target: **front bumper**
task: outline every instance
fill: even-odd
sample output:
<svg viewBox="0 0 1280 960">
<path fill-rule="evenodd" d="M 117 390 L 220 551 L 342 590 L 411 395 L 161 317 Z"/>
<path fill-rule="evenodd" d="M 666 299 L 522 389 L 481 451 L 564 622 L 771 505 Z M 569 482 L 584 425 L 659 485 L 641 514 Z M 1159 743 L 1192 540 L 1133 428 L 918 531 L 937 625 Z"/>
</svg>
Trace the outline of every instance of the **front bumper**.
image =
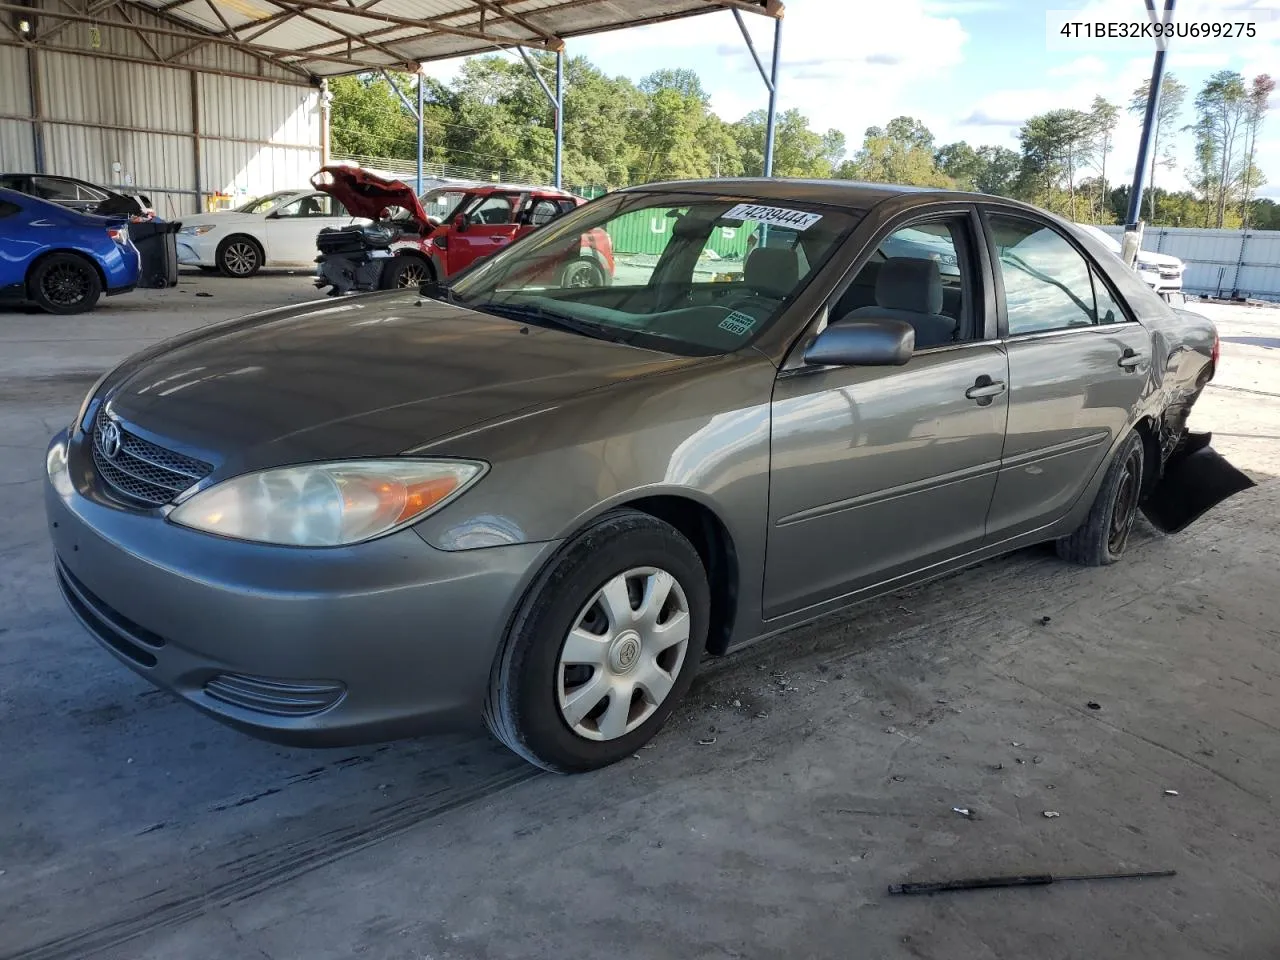
<svg viewBox="0 0 1280 960">
<path fill-rule="evenodd" d="M 411 529 L 349 548 L 310 550 L 256 545 L 206 535 L 170 524 L 156 511 L 139 511 L 116 505 L 102 492 L 72 442 L 68 469 L 57 486 L 46 477 L 46 508 L 60 586 L 74 614 L 112 654 L 147 679 L 215 718 L 256 736 L 288 744 L 330 746 L 381 741 L 407 735 L 474 725 L 479 719 L 490 668 L 520 595 L 556 544 L 544 543 L 455 552 L 436 551 Z M 65 431 L 52 444 L 66 444 Z"/>
<path fill-rule="evenodd" d="M 217 240 L 212 239 L 213 233 L 197 237 L 180 233 L 176 237 L 177 257 L 179 264 L 195 266 L 216 266 L 216 261 Z"/>
</svg>

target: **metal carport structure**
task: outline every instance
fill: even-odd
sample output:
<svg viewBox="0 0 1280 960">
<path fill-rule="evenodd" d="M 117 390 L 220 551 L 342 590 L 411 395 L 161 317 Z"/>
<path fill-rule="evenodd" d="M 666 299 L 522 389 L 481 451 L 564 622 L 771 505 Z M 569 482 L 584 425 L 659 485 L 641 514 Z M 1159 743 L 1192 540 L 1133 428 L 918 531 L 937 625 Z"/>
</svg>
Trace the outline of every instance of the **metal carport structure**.
<svg viewBox="0 0 1280 960">
<path fill-rule="evenodd" d="M 567 39 L 727 10 L 734 13 L 769 93 L 765 172 L 770 172 L 783 4 L 778 0 L 330 0 L 0 0 L 0 167 L 62 173 L 169 195 L 174 214 L 188 211 L 249 166 L 299 182 L 327 155 L 327 107 L 323 87 L 328 77 L 379 70 L 417 70 L 422 63 L 506 49 L 554 52 L 558 67 L 554 87 L 535 71 L 554 112 L 558 180 L 562 142 L 563 55 Z M 741 13 L 770 17 L 776 22 L 771 63 L 766 65 L 753 47 Z M 137 157 L 127 174 L 116 154 Z"/>
</svg>

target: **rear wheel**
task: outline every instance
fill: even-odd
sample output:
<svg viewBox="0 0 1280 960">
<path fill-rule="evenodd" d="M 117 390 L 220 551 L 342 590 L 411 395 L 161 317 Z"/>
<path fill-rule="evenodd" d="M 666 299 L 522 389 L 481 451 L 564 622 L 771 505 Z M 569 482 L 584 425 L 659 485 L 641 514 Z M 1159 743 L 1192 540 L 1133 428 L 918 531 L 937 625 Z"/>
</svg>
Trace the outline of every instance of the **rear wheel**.
<svg viewBox="0 0 1280 960">
<path fill-rule="evenodd" d="M 593 288 L 605 286 L 607 282 L 605 272 L 601 266 L 593 260 L 582 258 L 570 263 L 561 271 L 560 286 L 564 288 Z"/>
<path fill-rule="evenodd" d="M 696 550 L 678 530 L 646 514 L 626 509 L 607 514 L 569 542 L 542 572 L 518 612 L 492 673 L 485 709 L 485 722 L 499 740 L 530 762 L 551 771 L 567 773 L 595 769 L 629 756 L 656 733 L 689 687 L 705 647 L 709 613 L 709 590 L 705 571 Z"/>
<path fill-rule="evenodd" d="M 28 296 L 46 312 L 64 315 L 78 314 L 91 310 L 102 295 L 102 282 L 94 265 L 83 257 L 72 253 L 57 253 L 43 259 L 34 269 L 28 280 Z"/>
<path fill-rule="evenodd" d="M 1066 561 L 1088 566 L 1108 565 L 1119 560 L 1126 547 L 1137 512 L 1143 484 L 1144 448 L 1142 437 L 1136 432 L 1130 432 L 1121 445 L 1106 474 L 1090 511 L 1083 524 L 1069 536 L 1058 540 L 1056 546 L 1059 556 Z"/>
<path fill-rule="evenodd" d="M 262 268 L 265 257 L 262 248 L 253 238 L 243 235 L 230 236 L 220 244 L 217 251 L 217 268 L 226 276 L 238 278 L 246 278 L 254 275 Z"/>
<path fill-rule="evenodd" d="M 386 263 L 382 272 L 380 284 L 381 289 L 397 289 L 416 288 L 433 277 L 433 268 L 424 258 L 401 254 L 396 256 Z"/>
</svg>

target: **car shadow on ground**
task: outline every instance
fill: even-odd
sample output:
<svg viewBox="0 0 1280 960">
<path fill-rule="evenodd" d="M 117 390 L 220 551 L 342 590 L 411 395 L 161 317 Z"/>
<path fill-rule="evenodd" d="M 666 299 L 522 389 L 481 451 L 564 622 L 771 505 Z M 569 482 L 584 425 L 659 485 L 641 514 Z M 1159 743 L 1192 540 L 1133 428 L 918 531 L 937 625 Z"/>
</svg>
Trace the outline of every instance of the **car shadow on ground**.
<svg viewBox="0 0 1280 960">
<path fill-rule="evenodd" d="M 1223 342 L 1257 346 L 1272 349 L 1280 348 L 1280 338 L 1270 337 L 1244 336 L 1235 336 L 1233 337 L 1222 337 Z"/>
</svg>

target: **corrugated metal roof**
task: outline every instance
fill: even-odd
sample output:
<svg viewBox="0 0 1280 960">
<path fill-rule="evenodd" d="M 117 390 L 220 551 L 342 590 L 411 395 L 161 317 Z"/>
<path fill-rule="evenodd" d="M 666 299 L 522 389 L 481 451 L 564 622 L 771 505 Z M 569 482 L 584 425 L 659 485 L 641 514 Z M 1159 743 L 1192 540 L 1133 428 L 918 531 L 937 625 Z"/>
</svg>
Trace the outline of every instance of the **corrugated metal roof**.
<svg viewBox="0 0 1280 960">
<path fill-rule="evenodd" d="M 383 66 L 411 68 L 417 63 L 482 53 L 517 45 L 558 51 L 566 38 L 648 24 L 732 8 L 780 18 L 784 10 L 780 0 L 506 0 L 369 0 L 340 3 L 335 0 L 128 0 L 171 24 L 190 27 L 192 38 L 231 46 L 318 77 L 348 74 Z"/>
</svg>

